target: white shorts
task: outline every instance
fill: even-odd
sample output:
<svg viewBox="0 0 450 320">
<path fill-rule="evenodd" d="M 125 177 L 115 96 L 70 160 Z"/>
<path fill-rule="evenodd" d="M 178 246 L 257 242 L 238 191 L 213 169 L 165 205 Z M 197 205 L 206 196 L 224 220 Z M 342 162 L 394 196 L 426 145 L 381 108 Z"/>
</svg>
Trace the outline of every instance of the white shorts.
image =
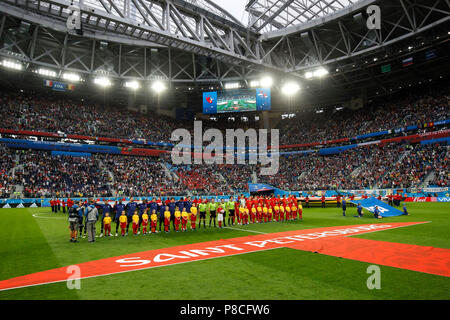
<svg viewBox="0 0 450 320">
<path fill-rule="evenodd" d="M 218 216 L 218 221 L 223 221 L 223 214 L 219 213 Z"/>
</svg>

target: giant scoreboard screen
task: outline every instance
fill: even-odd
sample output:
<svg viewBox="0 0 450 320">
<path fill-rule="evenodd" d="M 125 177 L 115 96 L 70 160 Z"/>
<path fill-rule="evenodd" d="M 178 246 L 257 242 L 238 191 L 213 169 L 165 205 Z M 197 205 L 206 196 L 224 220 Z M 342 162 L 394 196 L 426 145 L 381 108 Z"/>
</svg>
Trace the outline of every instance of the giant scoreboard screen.
<svg viewBox="0 0 450 320">
<path fill-rule="evenodd" d="M 256 89 L 245 89 L 231 90 L 216 92 L 203 92 L 203 113 L 209 114 L 236 112 L 258 111 L 271 110 L 271 98 L 270 89 L 266 88 L 258 88 Z"/>
</svg>

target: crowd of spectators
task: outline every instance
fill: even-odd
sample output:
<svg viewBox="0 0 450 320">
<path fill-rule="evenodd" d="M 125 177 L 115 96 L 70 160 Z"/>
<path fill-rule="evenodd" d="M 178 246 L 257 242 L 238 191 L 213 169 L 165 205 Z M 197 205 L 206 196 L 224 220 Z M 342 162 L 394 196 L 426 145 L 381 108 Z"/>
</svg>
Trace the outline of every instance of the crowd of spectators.
<svg viewBox="0 0 450 320">
<path fill-rule="evenodd" d="M 25 197 L 49 197 L 58 193 L 73 196 L 91 196 L 93 195 L 106 196 L 111 194 L 107 186 L 108 178 L 105 170 L 101 168 L 95 160 L 91 158 L 64 156 L 54 156 L 47 152 L 33 151 L 23 151 L 18 153 L 19 157 L 19 164 L 16 168 L 13 183 L 17 185 L 22 185 Z"/>
<path fill-rule="evenodd" d="M 60 100 L 51 96 L 41 96 L 37 94 L 13 93 L 0 92 L 0 111 L 3 115 L 0 119 L 0 128 L 20 130 L 31 130 L 55 133 L 75 134 L 102 137 L 137 139 L 147 139 L 154 142 L 169 141 L 172 129 L 182 126 L 171 118 L 155 115 L 151 113 L 144 115 L 138 112 L 129 110 L 102 107 L 98 105 L 85 102 L 76 102 L 69 100 Z"/>
<path fill-rule="evenodd" d="M 16 154 L 4 146 L 0 144 L 0 198 L 9 198 L 14 191 L 15 186 L 13 179 L 13 169 L 16 165 Z"/>
<path fill-rule="evenodd" d="M 280 169 L 278 174 L 274 176 L 258 176 L 258 181 L 272 185 L 285 190 L 331 190 L 339 189 L 351 190 L 380 187 L 385 188 L 408 187 L 416 187 L 423 183 L 427 174 L 434 171 L 437 177 L 428 183 L 429 185 L 448 186 L 448 180 L 447 164 L 449 155 L 448 147 L 444 145 L 421 145 L 409 146 L 399 143 L 393 143 L 385 145 L 372 145 L 354 149 L 334 155 L 320 155 L 296 156 L 280 157 Z"/>
<path fill-rule="evenodd" d="M 14 150 L 2 147 L 0 161 L 2 168 L 0 179 L 0 193 L 3 198 L 11 196 L 16 185 L 23 186 L 24 197 L 51 197 L 57 195 L 84 196 L 127 196 L 202 195 L 220 195 L 247 191 L 247 184 L 253 180 L 253 173 L 258 174 L 257 179 L 258 183 L 266 183 L 284 190 L 352 190 L 366 188 L 379 188 L 420 187 L 431 172 L 435 173 L 428 182 L 427 186 L 449 186 L 448 160 L 450 153 L 448 146 L 443 144 L 411 145 L 393 143 L 386 145 L 372 145 L 353 149 L 338 154 L 322 156 L 318 154 L 281 156 L 279 160 L 279 172 L 274 175 L 259 175 L 260 165 L 182 165 L 174 166 L 169 170 L 166 160 L 141 157 L 97 154 L 90 157 L 54 156 L 47 152 L 37 151 Z"/>
<path fill-rule="evenodd" d="M 52 196 L 57 193 L 89 196 L 126 195 L 130 196 L 151 195 L 194 195 L 239 193 L 247 190 L 247 184 L 253 180 L 253 174 L 259 171 L 259 165 L 202 165 L 174 166 L 172 175 L 164 166 L 171 163 L 167 155 L 159 159 L 144 157 L 96 154 L 89 158 L 54 156 L 47 152 L 35 151 L 15 151 L 0 145 L 0 198 L 10 197 L 14 192 L 16 185 L 23 186 L 23 194 L 28 197 Z M 287 190 L 360 189 L 364 187 L 375 187 L 390 188 L 419 186 L 429 176 L 429 185 L 448 186 L 448 146 L 439 144 L 407 146 L 402 143 L 383 145 L 370 145 L 323 157 L 316 152 L 309 155 L 292 155 L 280 158 L 280 169 L 276 175 L 268 176 L 258 175 L 258 182 L 265 183 Z M 33 130 L 51 132 L 168 142 L 172 131 L 178 128 L 186 128 L 194 135 L 192 122 L 180 122 L 171 118 L 150 113 L 145 115 L 134 111 L 104 107 L 86 102 L 76 102 L 33 93 L 0 92 L 0 128 Z M 416 124 L 425 131 L 428 122 L 450 119 L 450 92 L 447 86 L 437 88 L 418 91 L 385 100 L 380 99 L 374 100 L 365 108 L 358 110 L 333 110 L 322 113 L 311 111 L 298 113 L 294 118 L 281 120 L 276 127 L 280 129 L 280 144 L 296 144 L 332 140 Z M 220 130 L 258 128 L 258 121 L 232 121 L 220 119 L 203 121 L 203 130 L 215 128 Z"/>
<path fill-rule="evenodd" d="M 450 119 L 450 88 L 445 87 L 434 90 L 421 91 L 408 95 L 403 95 L 393 101 L 388 98 L 388 102 L 378 99 L 362 109 L 357 110 L 343 109 L 338 111 L 333 107 L 322 113 L 310 112 L 302 113 L 293 118 L 284 120 L 279 122 L 280 134 L 280 145 L 318 142 L 328 140 L 334 140 L 342 138 L 350 138 L 359 135 L 413 125 L 423 128 L 426 123 Z"/>
<path fill-rule="evenodd" d="M 144 139 L 155 142 L 170 142 L 171 132 L 178 128 L 185 128 L 193 134 L 193 121 L 178 121 L 172 118 L 151 113 L 145 115 L 135 111 L 113 108 L 107 108 L 86 102 L 76 102 L 69 100 L 60 100 L 52 96 L 43 96 L 31 93 L 10 93 L 0 92 L 0 110 L 2 114 L 0 121 L 0 128 L 35 130 L 49 132 L 133 139 Z M 280 120 L 276 126 L 280 131 L 280 144 L 285 145 L 316 142 L 354 137 L 358 135 L 412 125 L 417 125 L 422 129 L 426 123 L 450 118 L 450 88 L 444 85 L 435 89 L 424 89 L 388 99 L 376 99 L 360 110 L 328 108 L 324 113 L 316 113 L 313 109 L 298 113 L 293 118 Z M 214 128 L 221 130 L 241 128 L 245 130 L 249 128 L 259 128 L 259 122 L 251 120 L 244 122 L 237 117 L 235 122 L 223 117 L 219 121 L 203 120 L 203 130 Z"/>
<path fill-rule="evenodd" d="M 179 178 L 181 184 L 195 195 L 206 195 L 211 194 L 220 195 L 229 194 L 230 190 L 226 181 L 220 174 L 215 165 L 199 165 L 193 164 L 186 166 L 179 166 L 175 172 Z"/>
<path fill-rule="evenodd" d="M 185 190 L 178 181 L 167 175 L 162 162 L 153 159 L 148 157 L 140 157 L 113 155 L 97 155 L 96 158 L 108 171 L 112 173 L 114 180 L 111 187 L 117 195 L 139 196 L 146 195 L 178 195 L 185 194 Z"/>
<path fill-rule="evenodd" d="M 408 153 L 408 155 L 394 165 L 384 177 L 380 187 L 385 188 L 412 187 L 418 187 L 430 173 L 435 172 L 437 175 L 434 180 L 430 181 L 428 185 L 433 185 L 444 186 L 444 182 L 448 182 L 448 173 L 447 169 L 450 152 L 447 145 L 433 144 L 422 145 L 418 144 Z"/>
</svg>

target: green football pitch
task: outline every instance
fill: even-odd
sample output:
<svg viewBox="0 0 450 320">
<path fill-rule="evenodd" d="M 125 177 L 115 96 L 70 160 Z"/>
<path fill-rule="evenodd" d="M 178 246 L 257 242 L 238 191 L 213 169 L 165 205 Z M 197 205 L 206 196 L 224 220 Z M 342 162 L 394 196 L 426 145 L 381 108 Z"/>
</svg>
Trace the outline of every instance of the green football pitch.
<svg viewBox="0 0 450 320">
<path fill-rule="evenodd" d="M 99 277 L 83 279 L 79 290 L 69 290 L 65 282 L 1 291 L 0 299 L 230 299 L 412 299 L 450 299 L 450 279 L 446 277 L 391 267 L 381 266 L 381 289 L 369 290 L 366 284 L 368 263 L 286 248 L 263 251 Z M 302 222 L 273 223 L 238 226 L 233 229 L 203 228 L 195 232 L 102 238 L 93 243 L 83 239 L 78 243 L 70 243 L 67 218 L 64 214 L 51 214 L 49 208 L 0 209 L 0 280 L 79 263 L 143 251 L 215 240 L 249 236 L 254 231 L 269 233 L 324 227 L 389 222 L 432 221 L 428 223 L 354 236 L 359 238 L 443 248 L 450 248 L 450 204 L 440 203 L 412 203 L 407 205 L 411 215 L 375 220 L 367 211 L 362 219 L 352 217 L 356 208 L 348 208 L 346 217 L 342 216 L 340 208 L 305 208 Z"/>
<path fill-rule="evenodd" d="M 225 112 L 231 112 L 252 111 L 256 111 L 256 101 L 254 100 L 250 100 L 241 99 L 237 100 L 230 100 L 226 102 L 218 102 L 217 105 L 217 111 L 218 113 Z"/>
</svg>

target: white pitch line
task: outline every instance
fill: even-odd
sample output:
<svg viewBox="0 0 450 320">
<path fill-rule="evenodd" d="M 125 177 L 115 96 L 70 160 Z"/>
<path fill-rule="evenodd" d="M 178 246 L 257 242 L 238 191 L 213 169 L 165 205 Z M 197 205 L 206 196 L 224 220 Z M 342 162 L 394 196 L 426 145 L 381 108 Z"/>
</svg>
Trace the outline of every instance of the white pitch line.
<svg viewBox="0 0 450 320">
<path fill-rule="evenodd" d="M 64 217 L 48 217 L 38 216 L 37 214 L 33 214 L 31 215 L 36 218 L 40 218 L 55 219 L 67 219 Z M 43 214 L 47 214 L 45 213 L 40 213 Z"/>
<path fill-rule="evenodd" d="M 262 234 L 266 234 L 268 233 L 258 231 L 250 230 L 243 229 L 230 227 L 225 227 L 223 228 L 229 229 L 241 231 L 251 232 L 256 233 Z"/>
</svg>

